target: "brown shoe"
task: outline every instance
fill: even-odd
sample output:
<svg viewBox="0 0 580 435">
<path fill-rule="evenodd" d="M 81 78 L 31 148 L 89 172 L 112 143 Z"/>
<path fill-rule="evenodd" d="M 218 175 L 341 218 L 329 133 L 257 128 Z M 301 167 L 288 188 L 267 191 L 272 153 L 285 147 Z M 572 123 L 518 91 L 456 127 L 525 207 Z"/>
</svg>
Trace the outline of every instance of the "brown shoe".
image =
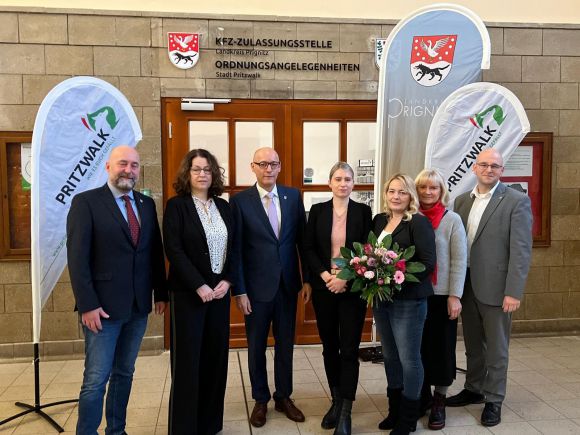
<svg viewBox="0 0 580 435">
<path fill-rule="evenodd" d="M 267 403 L 256 402 L 251 415 L 250 420 L 251 425 L 255 427 L 263 427 L 266 422 L 267 407 Z"/>
<path fill-rule="evenodd" d="M 283 412 L 287 417 L 289 419 L 296 422 L 304 422 L 305 418 L 304 414 L 294 405 L 293 400 L 287 398 L 283 398 L 285 399 L 275 400 L 275 407 L 276 411 Z"/>
</svg>

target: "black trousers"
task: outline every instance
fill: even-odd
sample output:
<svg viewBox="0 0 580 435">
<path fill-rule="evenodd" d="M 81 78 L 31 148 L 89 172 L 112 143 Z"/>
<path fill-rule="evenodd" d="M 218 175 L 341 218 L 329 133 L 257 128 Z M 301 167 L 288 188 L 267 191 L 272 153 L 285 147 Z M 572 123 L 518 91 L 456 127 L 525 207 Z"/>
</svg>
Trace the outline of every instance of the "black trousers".
<svg viewBox="0 0 580 435">
<path fill-rule="evenodd" d="M 338 388 L 342 397 L 349 400 L 355 400 L 359 374 L 359 366 L 358 353 L 366 312 L 366 304 L 360 297 L 358 293 L 347 292 L 335 295 L 326 289 L 314 289 L 312 298 L 319 333 L 323 346 L 323 358 L 326 375 L 330 388 Z"/>
<path fill-rule="evenodd" d="M 456 372 L 456 363 L 457 319 L 450 320 L 447 309 L 447 302 L 448 296 L 444 295 L 432 295 L 428 297 L 428 311 L 424 326 L 422 340 L 421 353 L 425 376 L 424 380 L 424 384 L 428 385 L 443 386 L 450 386 L 455 378 Z"/>
<path fill-rule="evenodd" d="M 221 431 L 223 427 L 224 400 L 227 380 L 229 341 L 230 295 L 226 294 L 222 299 L 217 299 L 201 305 L 196 294 L 185 292 L 172 292 L 170 296 L 171 308 L 171 357 L 172 379 L 169 408 L 168 432 L 172 435 L 213 435 Z"/>
</svg>

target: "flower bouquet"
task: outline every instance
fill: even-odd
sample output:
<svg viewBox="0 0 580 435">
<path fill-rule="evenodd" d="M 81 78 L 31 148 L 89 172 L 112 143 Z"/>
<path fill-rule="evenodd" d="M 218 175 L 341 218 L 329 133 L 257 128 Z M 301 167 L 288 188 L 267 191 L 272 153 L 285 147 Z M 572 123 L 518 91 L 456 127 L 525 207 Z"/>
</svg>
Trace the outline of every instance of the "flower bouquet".
<svg viewBox="0 0 580 435">
<path fill-rule="evenodd" d="M 415 247 L 411 246 L 403 250 L 399 247 L 397 243 L 393 243 L 391 235 L 388 235 L 379 243 L 376 236 L 371 230 L 366 244 L 355 242 L 353 245 L 355 252 L 345 247 L 341 248 L 341 258 L 334 258 L 333 262 L 341 269 L 337 277 L 346 280 L 354 280 L 350 292 L 360 292 L 367 305 L 372 306 L 381 301 L 392 301 L 394 293 L 401 291 L 403 282 L 419 282 L 414 273 L 422 272 L 426 269 L 422 263 L 408 261 L 415 255 Z"/>
</svg>

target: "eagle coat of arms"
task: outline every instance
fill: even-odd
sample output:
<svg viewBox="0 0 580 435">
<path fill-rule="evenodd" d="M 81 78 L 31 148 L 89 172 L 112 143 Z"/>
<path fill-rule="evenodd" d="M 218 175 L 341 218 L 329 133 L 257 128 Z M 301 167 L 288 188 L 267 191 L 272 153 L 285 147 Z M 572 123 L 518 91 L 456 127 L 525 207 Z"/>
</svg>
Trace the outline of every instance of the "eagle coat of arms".
<svg viewBox="0 0 580 435">
<path fill-rule="evenodd" d="M 413 39 L 410 63 L 410 71 L 413 78 L 416 82 L 423 86 L 429 87 L 434 86 L 442 82 L 449 74 L 453 64 L 453 60 L 457 39 L 457 35 L 438 35 L 434 36 L 414 36 Z"/>
<path fill-rule="evenodd" d="M 168 32 L 168 56 L 173 65 L 181 69 L 189 69 L 196 65 L 199 59 L 199 34 L 195 33 Z"/>
</svg>

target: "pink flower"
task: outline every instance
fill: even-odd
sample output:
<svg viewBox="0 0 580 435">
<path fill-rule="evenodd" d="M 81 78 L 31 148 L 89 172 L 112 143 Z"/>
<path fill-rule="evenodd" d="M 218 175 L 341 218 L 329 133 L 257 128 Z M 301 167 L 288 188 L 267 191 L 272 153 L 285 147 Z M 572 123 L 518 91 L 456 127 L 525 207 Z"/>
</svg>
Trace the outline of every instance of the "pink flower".
<svg viewBox="0 0 580 435">
<path fill-rule="evenodd" d="M 405 278 L 404 273 L 399 270 L 397 271 L 396 271 L 393 278 L 396 284 L 400 284 L 404 282 Z"/>
<path fill-rule="evenodd" d="M 360 269 L 361 270 L 363 274 L 367 271 L 367 268 L 363 266 L 361 266 Z"/>
<path fill-rule="evenodd" d="M 387 265 L 392 263 L 392 260 L 385 254 L 382 258 L 382 262 Z"/>
<path fill-rule="evenodd" d="M 371 257 L 369 259 L 368 257 L 367 264 L 368 266 L 372 267 L 376 266 L 376 262 L 377 263 L 375 258 Z"/>
<path fill-rule="evenodd" d="M 406 260 L 404 259 L 400 260 L 395 264 L 395 267 L 399 270 L 404 273 L 406 270 Z"/>
<path fill-rule="evenodd" d="M 358 264 L 360 262 L 360 258 L 358 257 L 354 257 L 352 260 L 352 261 L 354 264 Z"/>
<path fill-rule="evenodd" d="M 384 284 L 384 280 L 381 278 L 380 277 L 377 281 L 378 285 L 382 285 Z"/>
<path fill-rule="evenodd" d="M 388 250 L 386 254 L 389 258 L 394 259 L 398 257 L 398 254 L 395 252 L 391 250 Z"/>
<path fill-rule="evenodd" d="M 363 249 L 365 254 L 367 254 L 367 255 L 372 253 L 373 249 L 372 245 L 369 243 L 368 243 L 364 245 Z"/>
<path fill-rule="evenodd" d="M 356 274 L 363 276 L 362 275 L 365 273 L 362 270 L 362 268 L 357 268 L 356 270 L 355 268 Z"/>
<path fill-rule="evenodd" d="M 370 280 L 374 278 L 375 274 L 374 271 L 366 271 L 364 274 L 364 276 L 365 278 Z"/>
</svg>

